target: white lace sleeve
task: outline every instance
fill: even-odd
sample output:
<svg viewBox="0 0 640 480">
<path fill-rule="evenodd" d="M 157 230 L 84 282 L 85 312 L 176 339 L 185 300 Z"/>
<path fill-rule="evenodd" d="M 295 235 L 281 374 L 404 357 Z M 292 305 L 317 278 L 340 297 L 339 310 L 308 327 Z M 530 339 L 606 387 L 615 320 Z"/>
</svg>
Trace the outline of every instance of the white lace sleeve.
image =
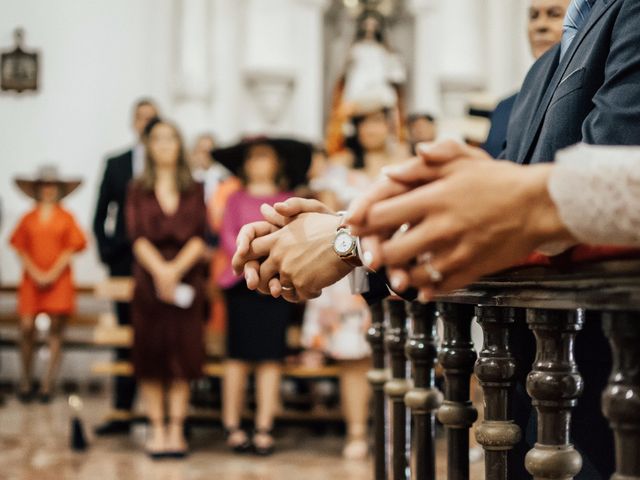
<svg viewBox="0 0 640 480">
<path fill-rule="evenodd" d="M 556 164 L 550 177 L 548 188 L 551 196 L 559 211 L 560 218 L 577 239 L 586 244 L 640 246 L 640 147 L 618 147 L 590 146 L 581 144 L 559 152 L 556 158 Z"/>
</svg>

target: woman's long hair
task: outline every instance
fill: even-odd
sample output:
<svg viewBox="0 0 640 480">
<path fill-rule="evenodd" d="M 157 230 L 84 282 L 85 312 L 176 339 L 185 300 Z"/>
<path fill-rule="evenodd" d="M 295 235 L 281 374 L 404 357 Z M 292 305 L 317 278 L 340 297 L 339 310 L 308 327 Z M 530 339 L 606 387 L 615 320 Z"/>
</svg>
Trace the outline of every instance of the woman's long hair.
<svg viewBox="0 0 640 480">
<path fill-rule="evenodd" d="M 175 124 L 158 118 L 154 118 L 146 125 L 143 135 L 143 139 L 145 146 L 145 168 L 138 180 L 139 184 L 146 190 L 150 191 L 154 190 L 157 177 L 156 172 L 156 166 L 149 147 L 149 139 L 155 127 L 161 124 L 169 126 L 175 134 L 179 144 L 179 149 L 175 175 L 175 179 L 177 190 L 182 193 L 190 190 L 194 184 L 193 178 L 187 162 L 186 152 L 181 134 Z"/>
</svg>

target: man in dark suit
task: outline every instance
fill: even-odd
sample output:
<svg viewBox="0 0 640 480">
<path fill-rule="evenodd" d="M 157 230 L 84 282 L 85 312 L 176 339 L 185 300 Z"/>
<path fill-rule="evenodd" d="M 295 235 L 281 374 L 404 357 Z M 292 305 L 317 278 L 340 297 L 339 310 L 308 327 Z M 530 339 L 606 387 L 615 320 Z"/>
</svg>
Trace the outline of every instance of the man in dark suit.
<svg viewBox="0 0 640 480">
<path fill-rule="evenodd" d="M 137 145 L 121 154 L 108 159 L 100 187 L 93 224 L 93 228 L 101 261 L 108 267 L 110 276 L 130 276 L 132 272 L 133 255 L 127 235 L 124 214 L 127 187 L 132 178 L 142 173 L 144 168 L 145 154 L 141 138 L 145 127 L 150 120 L 158 115 L 158 111 L 154 103 L 148 99 L 141 99 L 134 105 L 133 128 L 137 137 Z M 96 428 L 96 435 L 105 435 L 129 432 L 131 411 L 135 397 L 135 380 L 130 377 L 116 377 L 114 382 L 113 411 L 102 425 Z M 130 325 L 129 303 L 116 302 L 115 309 L 119 325 Z M 130 360 L 130 349 L 116 349 L 117 360 Z"/>
<path fill-rule="evenodd" d="M 588 5 L 574 0 L 570 6 L 588 10 L 586 21 L 572 32 L 573 39 L 564 34 L 562 43 L 549 50 L 531 69 L 515 102 L 509 126 L 505 150 L 500 157 L 524 164 L 553 161 L 557 150 L 579 142 L 610 145 L 640 145 L 640 3 L 636 0 L 584 0 Z M 573 412 L 572 437 L 584 460 L 582 472 L 575 478 L 593 480 L 609 478 L 614 466 L 612 433 L 600 411 L 600 394 L 606 384 L 611 365 L 609 347 L 602 333 L 600 319 L 587 313 L 587 322 L 576 343 L 576 361 L 585 381 L 585 389 Z M 531 407 L 523 391 L 517 391 L 514 408 L 522 428 Z M 533 352 L 529 349 L 516 350 L 518 363 L 527 366 L 533 361 Z M 520 444 L 521 454 L 527 446 Z"/>
<path fill-rule="evenodd" d="M 564 17 L 570 0 L 531 0 L 529 11 L 528 28 L 529 43 L 533 57 L 537 60 L 552 47 L 561 41 Z M 517 96 L 517 93 L 499 102 L 491 116 L 491 127 L 486 141 L 482 148 L 495 158 L 503 151 L 506 143 L 508 122 Z"/>
</svg>

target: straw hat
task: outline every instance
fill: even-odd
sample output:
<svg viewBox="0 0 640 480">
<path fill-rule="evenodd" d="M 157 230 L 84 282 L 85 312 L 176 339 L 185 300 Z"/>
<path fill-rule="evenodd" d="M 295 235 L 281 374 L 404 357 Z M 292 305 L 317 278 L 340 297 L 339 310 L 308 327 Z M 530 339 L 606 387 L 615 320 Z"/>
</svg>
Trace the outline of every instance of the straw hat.
<svg viewBox="0 0 640 480">
<path fill-rule="evenodd" d="M 44 183 L 49 184 L 54 184 L 59 188 L 60 194 L 60 198 L 64 198 L 75 190 L 82 182 L 80 179 L 63 179 L 61 178 L 55 165 L 41 165 L 38 169 L 35 175 L 31 177 L 16 177 L 14 180 L 19 189 L 28 196 L 37 200 L 37 186 Z"/>
</svg>

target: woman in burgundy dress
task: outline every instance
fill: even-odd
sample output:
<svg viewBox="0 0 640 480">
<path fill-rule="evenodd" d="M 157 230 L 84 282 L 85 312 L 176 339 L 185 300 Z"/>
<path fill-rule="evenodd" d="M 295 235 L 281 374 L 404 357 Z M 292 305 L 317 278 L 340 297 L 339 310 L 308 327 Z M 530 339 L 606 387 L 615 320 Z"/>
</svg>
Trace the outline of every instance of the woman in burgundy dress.
<svg viewBox="0 0 640 480">
<path fill-rule="evenodd" d="M 189 382 L 202 376 L 204 357 L 203 327 L 205 316 L 205 268 L 202 261 L 205 248 L 204 237 L 206 216 L 202 186 L 193 181 L 186 162 L 181 138 L 177 130 L 172 124 L 156 119 L 147 126 L 146 135 L 147 156 L 144 174 L 130 184 L 126 209 L 127 225 L 135 257 L 134 269 L 135 289 L 131 307 L 134 332 L 133 359 L 135 373 L 151 425 L 151 434 L 147 444 L 147 452 L 154 458 L 169 456 L 179 458 L 186 454 L 187 447 L 183 432 L 183 426 L 189 401 Z M 170 422 L 165 425 L 166 416 Z"/>
</svg>

